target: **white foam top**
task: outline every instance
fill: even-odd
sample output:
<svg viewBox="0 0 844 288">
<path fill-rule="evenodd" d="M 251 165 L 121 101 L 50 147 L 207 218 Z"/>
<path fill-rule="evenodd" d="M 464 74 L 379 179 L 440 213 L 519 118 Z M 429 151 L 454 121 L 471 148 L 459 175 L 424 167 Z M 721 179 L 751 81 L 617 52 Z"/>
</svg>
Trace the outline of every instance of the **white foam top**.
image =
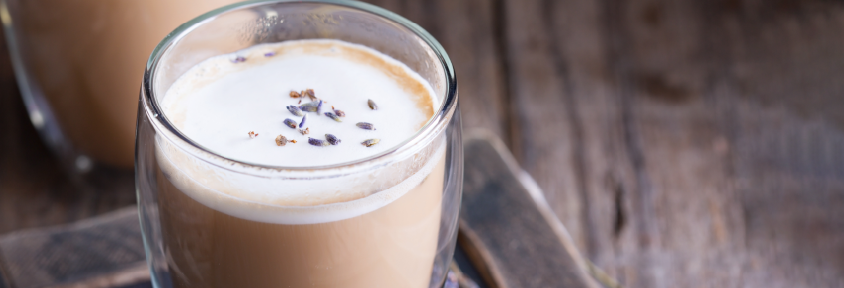
<svg viewBox="0 0 844 288">
<path fill-rule="evenodd" d="M 383 152 L 410 138 L 430 119 L 439 103 L 429 83 L 401 62 L 370 48 L 336 40 L 300 40 L 258 45 L 232 54 L 210 58 L 195 66 L 177 80 L 167 92 L 161 104 L 166 116 L 180 131 L 200 145 L 228 158 L 251 163 L 291 167 L 320 166 L 350 162 Z M 441 136 L 413 156 L 369 172 L 328 178 L 314 177 L 257 177 L 216 166 L 185 152 L 188 148 L 158 136 L 156 149 L 160 167 L 174 185 L 192 198 L 209 207 L 233 216 L 260 222 L 287 224 L 303 224 L 336 221 L 364 214 L 389 204 L 420 184 L 431 173 L 443 173 L 445 142 Z M 331 105 L 347 113 L 339 123 L 324 115 L 308 112 L 305 127 L 311 131 L 307 136 L 283 124 L 285 118 L 301 122 L 301 117 L 294 116 L 285 106 L 298 104 L 299 100 L 289 97 L 290 91 L 299 91 L 312 88 L 317 96 L 324 101 L 323 112 L 331 111 Z M 316 147 L 308 144 L 308 137 L 323 139 L 328 132 L 343 141 L 338 145 Z M 274 140 L 279 134 L 299 142 L 278 146 Z M 377 129 L 373 131 L 357 128 L 358 121 L 372 123 Z M 382 142 L 370 147 L 360 145 L 363 140 L 379 138 Z M 371 98 L 379 107 L 373 111 L 366 103 Z M 249 138 L 248 131 L 259 133 L 257 137 Z"/>
<path fill-rule="evenodd" d="M 212 151 L 229 158 L 250 163 L 292 167 L 311 167 L 349 162 L 377 154 L 397 145 L 413 136 L 431 117 L 438 101 L 427 81 L 403 64 L 375 50 L 363 46 L 335 40 L 303 40 L 256 46 L 234 54 L 211 58 L 196 66 L 175 82 L 164 98 L 163 107 L 168 118 L 188 137 Z M 292 114 L 285 106 L 306 104 L 312 100 L 290 98 L 289 92 L 313 89 L 317 97 L 324 101 L 322 112 L 332 111 L 331 106 L 346 113 L 339 123 L 321 113 L 303 112 L 307 117 L 304 127 L 311 133 L 304 135 L 284 124 L 286 118 L 301 123 L 303 117 Z M 308 137 L 325 140 L 325 134 L 331 134 L 342 140 L 338 146 L 319 147 L 308 144 Z M 280 134 L 299 143 L 278 147 L 274 139 Z M 355 126 L 359 121 L 374 124 L 375 130 L 365 130 Z M 381 139 L 378 144 L 366 148 L 361 142 L 374 138 Z M 372 110 L 368 105 L 369 98 L 377 104 L 378 110 Z M 252 140 L 247 134 L 252 130 L 259 135 Z M 239 56 L 246 61 L 234 61 Z"/>
</svg>

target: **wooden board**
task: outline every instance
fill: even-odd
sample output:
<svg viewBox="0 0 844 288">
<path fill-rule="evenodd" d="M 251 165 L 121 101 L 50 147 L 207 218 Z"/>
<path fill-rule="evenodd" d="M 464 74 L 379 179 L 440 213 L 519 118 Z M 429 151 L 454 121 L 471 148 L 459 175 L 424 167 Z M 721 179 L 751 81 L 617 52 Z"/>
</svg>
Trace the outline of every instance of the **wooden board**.
<svg viewBox="0 0 844 288">
<path fill-rule="evenodd" d="M 15 232 L 0 237 L 0 273 L 5 275 L 10 287 L 21 288 L 50 287 L 113 287 L 140 282 L 149 279 L 139 222 L 137 207 L 131 206 L 101 216 L 80 221 L 69 225 Z"/>
<path fill-rule="evenodd" d="M 464 144 L 466 162 L 463 200 L 460 213 L 460 227 L 461 245 L 476 265 L 485 280 L 496 288 L 517 287 L 600 287 L 589 275 L 589 265 L 576 249 L 567 231 L 555 216 L 530 176 L 520 169 L 502 142 L 490 132 L 479 132 L 469 131 Z"/>
</svg>

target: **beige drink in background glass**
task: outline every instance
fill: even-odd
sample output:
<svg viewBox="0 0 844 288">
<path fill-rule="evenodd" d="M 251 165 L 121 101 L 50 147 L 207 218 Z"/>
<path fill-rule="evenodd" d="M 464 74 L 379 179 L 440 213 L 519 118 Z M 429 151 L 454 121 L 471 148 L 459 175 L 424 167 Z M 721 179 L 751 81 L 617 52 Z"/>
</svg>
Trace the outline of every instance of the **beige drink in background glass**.
<svg viewBox="0 0 844 288">
<path fill-rule="evenodd" d="M 33 123 L 47 142 L 63 159 L 81 172 L 89 171 L 93 163 L 127 169 L 133 166 L 138 80 L 143 76 L 144 64 L 150 52 L 162 38 L 179 25 L 214 8 L 238 1 L 232 0 L 122 0 L 118 1 L 88 0 L 58 1 L 52 0 L 0 0 L 0 9 L 20 88 Z"/>
<path fill-rule="evenodd" d="M 138 122 L 136 172 L 141 220 L 154 287 L 441 287 L 454 250 L 462 175 L 462 152 L 456 83 L 450 61 L 438 43 L 421 28 L 388 11 L 356 1 L 260 1 L 243 3 L 215 10 L 180 27 L 161 42 L 150 58 L 144 78 Z"/>
</svg>

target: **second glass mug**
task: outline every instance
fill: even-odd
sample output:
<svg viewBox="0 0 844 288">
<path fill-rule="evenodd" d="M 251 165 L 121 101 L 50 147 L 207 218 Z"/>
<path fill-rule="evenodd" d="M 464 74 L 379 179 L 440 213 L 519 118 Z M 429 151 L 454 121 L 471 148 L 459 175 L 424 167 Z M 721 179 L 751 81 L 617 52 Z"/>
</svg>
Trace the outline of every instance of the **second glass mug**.
<svg viewBox="0 0 844 288">
<path fill-rule="evenodd" d="M 136 144 L 136 184 L 145 247 L 153 285 L 160 287 L 442 287 L 454 251 L 462 186 L 463 160 L 456 80 L 451 62 L 440 44 L 423 29 L 398 15 L 369 4 L 344 0 L 283 1 L 249 1 L 214 10 L 181 26 L 165 38 L 152 53 L 148 62 L 141 91 Z M 194 142 L 175 128 L 158 105 L 170 85 L 189 68 L 210 57 L 234 52 L 257 44 L 316 38 L 333 39 L 365 45 L 404 63 L 430 83 L 441 104 L 431 120 L 410 139 L 380 154 L 352 162 L 326 166 L 301 168 L 260 165 L 238 161 L 215 153 Z M 283 206 L 249 201 L 226 194 L 226 187 L 235 187 L 247 182 L 252 187 L 326 187 L 368 195 L 356 200 L 312 206 Z M 364 203 L 382 191 L 414 180 L 420 183 L 387 204 L 369 210 Z M 365 207 L 340 216 L 326 211 L 348 211 L 343 207 Z"/>
<path fill-rule="evenodd" d="M 117 187 L 105 186 L 96 179 L 98 170 L 110 171 L 100 176 L 107 178 L 125 174 L 132 176 L 136 99 L 139 78 L 150 50 L 169 32 L 178 25 L 211 9 L 237 2 L 237 0 L 134 0 L 112 1 L 86 0 L 63 1 L 41 0 L 0 0 L 0 14 L 20 90 L 32 123 L 76 183 L 99 188 L 105 191 L 124 188 L 121 183 L 114 183 Z"/>
</svg>

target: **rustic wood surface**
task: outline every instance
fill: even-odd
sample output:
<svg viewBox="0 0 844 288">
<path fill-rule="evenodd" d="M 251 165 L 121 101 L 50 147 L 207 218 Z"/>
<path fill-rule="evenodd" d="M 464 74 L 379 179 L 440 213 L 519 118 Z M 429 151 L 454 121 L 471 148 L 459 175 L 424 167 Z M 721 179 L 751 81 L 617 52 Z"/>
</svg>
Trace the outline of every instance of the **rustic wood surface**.
<svg viewBox="0 0 844 288">
<path fill-rule="evenodd" d="M 444 45 L 456 65 L 465 128 L 487 128 L 504 139 L 521 165 L 535 178 L 552 208 L 571 233 L 577 245 L 596 265 L 629 287 L 844 287 L 844 166 L 844 39 L 844 4 L 831 0 L 719 0 L 715 1 L 621 0 L 582 1 L 530 0 L 378 0 L 372 2 L 405 16 L 429 30 Z M 18 96 L 7 55 L 0 58 L 0 193 L 0 233 L 23 228 L 70 222 L 131 204 L 135 198 L 131 189 L 75 189 L 37 137 Z"/>
<path fill-rule="evenodd" d="M 4 274 L 11 287 L 20 288 L 53 287 L 78 287 L 82 288 L 107 287 L 116 287 L 148 281 L 149 277 L 138 218 L 138 208 L 131 206 L 99 216 L 79 221 L 71 224 L 41 229 L 29 229 L 11 233 L 0 238 L 0 274 Z"/>
<path fill-rule="evenodd" d="M 464 173 L 464 191 L 460 214 L 460 245 L 477 265 L 476 269 L 494 288 L 544 287 L 599 288 L 599 284 L 588 274 L 589 267 L 575 247 L 573 241 L 552 211 L 539 190 L 535 188 L 533 180 L 523 176 L 523 172 L 502 142 L 491 133 L 477 133 L 470 131 L 465 137 L 464 146 L 466 163 Z"/>
</svg>

